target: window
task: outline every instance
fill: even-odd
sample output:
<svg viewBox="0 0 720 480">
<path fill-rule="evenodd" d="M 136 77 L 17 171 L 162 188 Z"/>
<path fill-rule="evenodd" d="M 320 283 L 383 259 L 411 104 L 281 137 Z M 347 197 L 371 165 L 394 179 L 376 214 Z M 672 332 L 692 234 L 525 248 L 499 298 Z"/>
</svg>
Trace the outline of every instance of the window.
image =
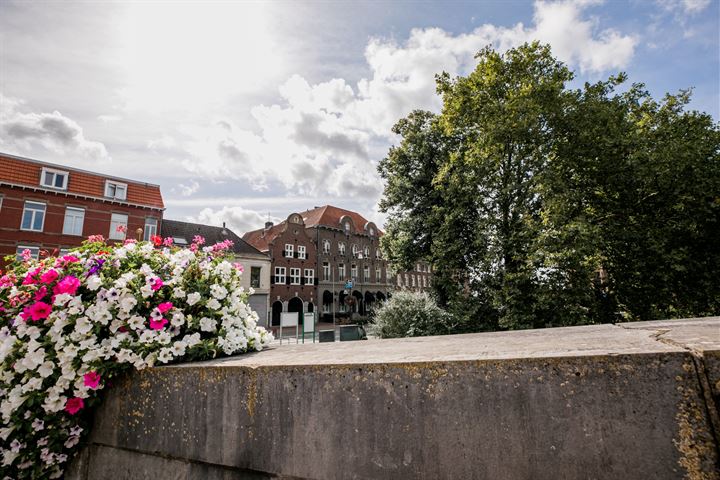
<svg viewBox="0 0 720 480">
<path fill-rule="evenodd" d="M 382 258 L 381 251 L 379 248 L 377 250 L 376 248 L 375 255 L 377 259 L 381 259 Z"/>
<path fill-rule="evenodd" d="M 250 277 L 250 286 L 253 288 L 259 288 L 260 286 L 261 271 L 261 267 L 256 266 L 252 266 L 251 268 Z"/>
<path fill-rule="evenodd" d="M 125 200 L 127 195 L 127 185 L 123 183 L 107 180 L 105 188 L 105 196 L 108 197 L 120 200 Z"/>
<path fill-rule="evenodd" d="M 338 251 L 339 255 L 345 255 L 345 246 L 344 242 L 340 242 L 338 245 Z"/>
<path fill-rule="evenodd" d="M 305 269 L 304 272 L 305 280 L 305 284 L 308 285 L 314 285 L 314 269 Z"/>
<path fill-rule="evenodd" d="M 186 238 L 184 237 L 172 237 L 173 241 L 173 244 L 180 246 L 187 245 L 188 243 Z"/>
<path fill-rule="evenodd" d="M 427 287 L 427 278 L 428 277 L 424 276 L 422 278 L 423 287 Z"/>
<path fill-rule="evenodd" d="M 359 251 L 357 246 L 358 245 L 354 244 L 352 246 L 352 254 L 354 258 L 357 258 L 357 255 Z"/>
<path fill-rule="evenodd" d="M 364 266 L 363 273 L 364 271 L 364 282 L 370 282 L 370 270 L 369 266 Z"/>
<path fill-rule="evenodd" d="M 356 280 L 358 271 L 357 269 L 357 265 L 353 264 L 351 266 L 351 276 L 352 280 Z"/>
<path fill-rule="evenodd" d="M 294 246 L 291 244 L 287 244 L 285 245 L 284 256 L 287 258 L 293 258 L 294 256 Z"/>
<path fill-rule="evenodd" d="M 4 196 L 2 195 L 0 195 L 0 212 L 2 209 L 2 205 Z"/>
<path fill-rule="evenodd" d="M 284 267 L 275 267 L 275 283 L 278 284 L 285 284 L 286 280 L 286 268 Z"/>
<path fill-rule="evenodd" d="M 330 253 L 331 245 L 329 240 L 324 240 L 323 243 L 323 252 L 324 254 L 328 254 Z"/>
<path fill-rule="evenodd" d="M 347 235 L 348 234 L 350 233 L 350 224 L 349 222 L 345 222 L 344 224 L 344 228 Z"/>
<path fill-rule="evenodd" d="M 18 260 L 22 260 L 22 255 L 25 250 L 29 251 L 32 258 L 36 260 L 39 258 L 39 247 L 35 246 L 25 246 L 19 245 L 16 250 L 16 257 Z"/>
<path fill-rule="evenodd" d="M 330 279 L 330 266 L 328 262 L 323 262 L 323 280 L 325 281 L 329 281 Z"/>
<path fill-rule="evenodd" d="M 340 281 L 344 281 L 346 276 L 345 265 L 343 264 L 339 264 L 338 267 L 338 278 Z"/>
<path fill-rule="evenodd" d="M 69 176 L 68 172 L 47 168 L 42 169 L 40 185 L 46 187 L 54 188 L 57 189 L 66 190 Z"/>
<path fill-rule="evenodd" d="M 63 235 L 72 235 L 81 236 L 83 232 L 84 214 L 84 208 L 66 207 L 63 229 Z"/>
<path fill-rule="evenodd" d="M 370 256 L 370 250 L 368 246 L 365 246 L 364 249 L 364 256 L 365 258 L 369 258 Z"/>
<path fill-rule="evenodd" d="M 409 281 L 408 275 L 406 272 L 404 275 L 404 284 L 405 286 L 409 286 L 410 282 Z"/>
<path fill-rule="evenodd" d="M 109 238 L 115 240 L 124 240 L 126 237 L 127 225 L 128 219 L 128 215 L 122 214 L 113 213 L 111 216 L 111 223 L 110 227 Z"/>
<path fill-rule="evenodd" d="M 290 284 L 293 285 L 300 285 L 300 268 L 290 268 Z"/>
<path fill-rule="evenodd" d="M 398 274 L 397 277 L 397 284 L 398 286 L 402 286 L 402 278 L 400 274 Z"/>
<path fill-rule="evenodd" d="M 46 204 L 37 202 L 25 201 L 21 225 L 22 230 L 36 231 L 40 232 L 43 230 Z"/>
<path fill-rule="evenodd" d="M 381 269 L 380 267 L 376 267 L 375 270 L 375 281 L 376 283 L 380 283 L 381 281 Z"/>
<path fill-rule="evenodd" d="M 413 287 L 417 286 L 416 285 L 416 279 L 415 275 L 411 275 L 412 288 Z"/>
<path fill-rule="evenodd" d="M 298 258 L 301 259 L 305 259 L 307 258 L 306 253 L 306 247 L 302 245 L 299 245 L 297 251 L 298 249 Z"/>
<path fill-rule="evenodd" d="M 70 248 L 62 248 L 59 250 L 59 254 L 58 254 L 60 257 L 68 255 L 72 249 Z"/>
<path fill-rule="evenodd" d="M 145 219 L 144 233 L 143 237 L 145 241 L 149 241 L 151 237 L 157 235 L 157 219 L 149 217 Z"/>
<path fill-rule="evenodd" d="M 370 227 L 369 230 L 369 234 L 370 236 L 374 236 L 375 235 L 375 231 L 373 227 Z"/>
</svg>

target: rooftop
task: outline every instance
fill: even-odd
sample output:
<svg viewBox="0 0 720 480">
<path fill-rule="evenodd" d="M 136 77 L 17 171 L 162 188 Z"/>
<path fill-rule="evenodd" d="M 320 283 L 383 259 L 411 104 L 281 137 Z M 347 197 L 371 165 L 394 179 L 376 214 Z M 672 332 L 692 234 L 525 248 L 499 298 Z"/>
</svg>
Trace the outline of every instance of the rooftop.
<svg viewBox="0 0 720 480">
<path fill-rule="evenodd" d="M 232 250 L 235 254 L 256 255 L 266 256 L 264 254 L 241 238 L 231 230 L 224 226 L 220 227 L 180 221 L 164 219 L 161 226 L 161 237 L 172 237 L 176 245 L 180 246 L 187 245 L 191 243 L 195 235 L 204 236 L 207 246 L 227 240 L 231 240 L 233 244 Z"/>
</svg>

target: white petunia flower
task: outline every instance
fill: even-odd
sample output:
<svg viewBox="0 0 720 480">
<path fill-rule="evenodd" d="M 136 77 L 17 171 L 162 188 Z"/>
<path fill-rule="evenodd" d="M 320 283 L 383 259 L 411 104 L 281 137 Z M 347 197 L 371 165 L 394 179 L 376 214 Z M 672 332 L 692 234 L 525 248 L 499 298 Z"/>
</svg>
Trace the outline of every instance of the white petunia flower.
<svg viewBox="0 0 720 480">
<path fill-rule="evenodd" d="M 196 292 L 194 292 L 187 295 L 187 302 L 190 306 L 194 305 L 199 301 L 201 297 L 200 293 Z"/>
</svg>

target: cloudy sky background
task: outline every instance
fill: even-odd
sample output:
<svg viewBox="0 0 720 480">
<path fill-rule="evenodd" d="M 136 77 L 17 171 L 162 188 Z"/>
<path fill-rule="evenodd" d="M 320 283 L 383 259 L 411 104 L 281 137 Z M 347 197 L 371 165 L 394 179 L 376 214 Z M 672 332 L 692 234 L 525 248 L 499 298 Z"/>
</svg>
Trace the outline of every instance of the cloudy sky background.
<svg viewBox="0 0 720 480">
<path fill-rule="evenodd" d="M 398 119 L 417 108 L 439 110 L 441 100 L 435 95 L 434 74 L 444 71 L 460 76 L 474 69 L 474 54 L 489 43 L 502 50 L 535 39 L 550 43 L 556 55 L 577 72 L 576 86 L 626 70 L 631 81 L 644 82 L 655 97 L 693 86 L 693 107 L 720 118 L 720 4 L 718 0 L 625 0 L 433 2 L 384 1 L 338 2 L 131 3 L 0 0 L 0 151 L 160 184 L 167 207 L 166 218 L 196 221 L 217 225 L 225 221 L 239 233 L 262 226 L 266 219 L 284 219 L 289 213 L 328 203 L 354 209 L 381 225 L 384 218 L 376 209 L 383 188 L 375 167 L 397 140 L 389 130 Z"/>
</svg>

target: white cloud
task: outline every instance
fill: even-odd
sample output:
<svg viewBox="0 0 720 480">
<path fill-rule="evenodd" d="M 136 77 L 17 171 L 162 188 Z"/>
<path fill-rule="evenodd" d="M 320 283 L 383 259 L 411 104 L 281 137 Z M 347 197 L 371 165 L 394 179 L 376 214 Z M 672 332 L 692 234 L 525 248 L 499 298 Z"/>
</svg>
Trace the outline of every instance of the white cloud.
<svg viewBox="0 0 720 480">
<path fill-rule="evenodd" d="M 688 15 L 693 15 L 701 12 L 710 5 L 711 1 L 709 0 L 656 0 L 659 5 L 666 10 L 670 11 L 681 12 Z"/>
<path fill-rule="evenodd" d="M 255 211 L 246 209 L 238 206 L 227 206 L 217 210 L 209 208 L 205 208 L 195 217 L 187 217 L 188 221 L 209 225 L 218 226 L 222 226 L 224 222 L 228 228 L 241 237 L 246 232 L 262 227 L 267 220 L 267 215 L 263 215 Z M 271 221 L 278 222 L 279 219 L 272 217 Z"/>
<path fill-rule="evenodd" d="M 476 65 L 475 54 L 488 44 L 502 51 L 536 39 L 550 44 L 557 57 L 584 72 L 598 72 L 626 67 L 634 53 L 637 37 L 598 27 L 598 20 L 586 16 L 586 10 L 598 2 L 594 0 L 576 1 L 563 0 L 558 2 L 538 1 L 534 4 L 534 24 L 529 27 L 519 23 L 509 28 L 485 24 L 466 34 L 453 35 L 439 28 L 414 29 L 403 44 L 387 39 L 371 38 L 365 50 L 365 58 L 372 74 L 353 85 L 338 77 L 312 85 L 300 75 L 293 75 L 279 87 L 281 102 L 269 105 L 258 105 L 250 110 L 258 128 L 253 131 L 241 128 L 226 119 L 216 120 L 202 128 L 188 128 L 183 133 L 194 140 L 173 146 L 190 153 L 181 163 L 193 175 L 218 181 L 239 180 L 242 187 L 264 191 L 271 182 L 280 182 L 289 194 L 357 198 L 361 200 L 376 199 L 381 192 L 381 182 L 376 172 L 376 162 L 385 152 L 370 152 L 370 144 L 386 144 L 394 139 L 391 129 L 394 123 L 414 109 L 440 110 L 441 101 L 435 92 L 435 75 L 445 70 L 452 76 L 468 74 Z M 156 146 L 171 146 L 158 141 Z"/>
<path fill-rule="evenodd" d="M 200 186 L 198 182 L 194 180 L 190 180 L 187 185 L 180 183 L 178 186 L 181 195 L 185 197 L 189 196 L 193 194 L 199 190 Z"/>
<path fill-rule="evenodd" d="M 49 151 L 64 155 L 76 155 L 86 160 L 101 161 L 106 161 L 110 159 L 106 148 L 103 143 L 86 139 L 82 128 L 78 123 L 56 111 L 48 113 L 21 112 L 24 101 L 14 98 L 6 97 L 0 94 L 0 144 L 5 148 L 9 147 L 31 152 L 34 146 L 40 146 Z"/>
</svg>

